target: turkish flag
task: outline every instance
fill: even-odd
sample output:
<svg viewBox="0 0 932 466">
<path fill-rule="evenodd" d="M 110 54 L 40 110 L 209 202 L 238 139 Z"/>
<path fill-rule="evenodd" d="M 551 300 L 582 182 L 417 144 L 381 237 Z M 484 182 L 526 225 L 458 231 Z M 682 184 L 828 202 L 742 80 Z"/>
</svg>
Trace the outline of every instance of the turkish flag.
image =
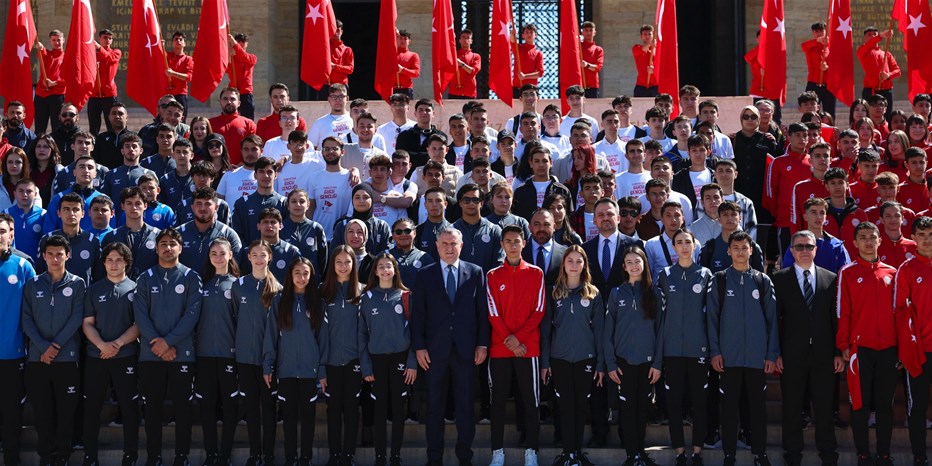
<svg viewBox="0 0 932 466">
<path fill-rule="evenodd" d="M 456 52 L 452 9 L 450 0 L 434 0 L 432 34 L 432 55 L 434 96 L 436 101 L 442 105 L 442 95 L 454 78 L 459 79 Z"/>
<path fill-rule="evenodd" d="M 513 106 L 512 75 L 512 55 L 515 42 L 513 13 L 511 0 L 493 0 L 490 50 L 489 63 L 489 87 L 497 96 L 501 100 L 509 106 Z"/>
<path fill-rule="evenodd" d="M 154 116 L 158 113 L 158 101 L 164 94 L 169 85 L 166 73 L 167 65 L 160 28 L 160 24 L 153 0 L 134 0 L 131 22 L 126 90 L 127 95 L 146 109 Z"/>
<path fill-rule="evenodd" d="M 825 74 L 826 89 L 846 105 L 850 106 L 853 102 L 855 89 L 854 78 L 853 53 L 853 43 L 850 6 L 850 0 L 831 0 L 829 11 L 828 40 L 828 56 L 826 60 L 828 68 Z"/>
<path fill-rule="evenodd" d="M 679 109 L 678 97 L 679 93 L 678 38 L 676 18 L 676 0 L 658 0 L 656 12 L 656 40 L 653 77 L 657 80 L 658 92 L 668 94 L 673 97 L 673 108 L 670 118 L 677 116 Z"/>
<path fill-rule="evenodd" d="M 915 324 L 917 316 L 917 312 L 915 306 L 911 305 L 904 309 L 897 309 L 895 314 L 897 327 L 898 344 L 897 346 L 899 359 L 911 376 L 915 378 L 922 374 L 924 365 L 927 359 L 916 329 Z"/>
<path fill-rule="evenodd" d="M 758 59 L 764 74 L 762 82 L 763 88 L 760 95 L 783 105 L 786 99 L 786 48 L 784 18 L 784 0 L 765 1 L 760 26 L 759 49 L 759 55 Z"/>
<path fill-rule="evenodd" d="M 932 30 L 928 27 L 932 25 L 928 0 L 895 0 L 891 17 L 898 22 L 898 28 L 904 35 L 903 47 L 907 54 L 908 84 L 910 101 L 916 94 L 932 92 L 932 56 L 927 48 L 932 42 Z"/>
<path fill-rule="evenodd" d="M 319 90 L 324 86 L 330 84 L 330 76 L 332 69 L 332 62 L 330 45 L 331 37 L 336 33 L 336 21 L 331 2 L 327 0 L 307 0 L 304 24 L 301 65 L 301 79 L 314 89 Z"/>
<path fill-rule="evenodd" d="M 95 29 L 92 12 L 89 0 L 73 0 L 72 15 L 63 61 L 61 74 L 64 79 L 66 86 L 65 101 L 74 104 L 79 111 L 86 103 L 93 91 L 97 76 L 97 67 L 95 39 Z"/>
<path fill-rule="evenodd" d="M 36 29 L 31 7 L 29 0 L 12 0 L 9 6 L 2 58 L 0 62 L 0 69 L 4 70 L 3 77 L 0 81 L 0 93 L 4 98 L 5 105 L 14 100 L 21 102 L 25 106 L 26 112 L 24 123 L 25 127 L 31 127 L 34 115 L 32 77 L 30 54 L 36 39 Z"/>
<path fill-rule="evenodd" d="M 857 410 L 861 409 L 863 405 L 860 382 L 860 373 L 858 357 L 858 348 L 857 341 L 859 338 L 849 347 L 849 363 L 846 372 L 846 381 L 848 386 L 850 402 L 852 406 L 852 410 Z"/>
<path fill-rule="evenodd" d="M 194 66 L 189 94 L 201 102 L 207 102 L 220 83 L 229 65 L 230 55 L 228 44 L 229 27 L 228 29 L 229 17 L 226 0 L 203 0 L 199 22 L 197 39 L 193 53 Z"/>
<path fill-rule="evenodd" d="M 583 84 L 582 79 L 580 42 L 578 17 L 574 0 L 561 0 L 560 9 L 560 44 L 559 65 L 559 90 L 561 98 L 562 113 L 566 115 L 569 111 L 569 105 L 566 98 L 565 91 L 570 86 Z"/>
<path fill-rule="evenodd" d="M 396 25 L 397 13 L 395 0 L 382 0 L 380 6 L 380 17 L 379 24 L 374 88 L 382 97 L 387 102 L 398 82 L 398 53 L 396 43 Z"/>
</svg>

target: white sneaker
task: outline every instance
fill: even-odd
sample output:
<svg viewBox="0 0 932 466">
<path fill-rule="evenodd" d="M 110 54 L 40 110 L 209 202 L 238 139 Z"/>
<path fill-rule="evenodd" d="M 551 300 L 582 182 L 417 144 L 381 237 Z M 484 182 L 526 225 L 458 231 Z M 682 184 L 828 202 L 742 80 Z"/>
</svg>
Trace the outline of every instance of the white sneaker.
<svg viewBox="0 0 932 466">
<path fill-rule="evenodd" d="M 532 449 L 526 449 L 524 455 L 524 466 L 538 466 L 538 456 L 536 451 Z"/>
<path fill-rule="evenodd" d="M 499 449 L 497 450 L 493 450 L 492 455 L 492 459 L 489 466 L 504 466 L 505 457 L 504 456 L 504 449 Z"/>
</svg>

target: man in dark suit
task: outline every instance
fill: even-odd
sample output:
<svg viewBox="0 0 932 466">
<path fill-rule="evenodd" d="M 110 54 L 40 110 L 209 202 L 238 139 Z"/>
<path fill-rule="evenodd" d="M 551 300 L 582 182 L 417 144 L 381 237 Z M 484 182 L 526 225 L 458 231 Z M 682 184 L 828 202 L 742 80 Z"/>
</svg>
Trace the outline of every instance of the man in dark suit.
<svg viewBox="0 0 932 466">
<path fill-rule="evenodd" d="M 782 329 L 780 340 L 781 356 L 777 361 L 777 370 L 782 371 L 781 382 L 783 401 L 783 442 L 785 465 L 798 465 L 802 464 L 803 438 L 801 415 L 806 403 L 806 386 L 811 387 L 811 396 L 814 406 L 815 442 L 823 465 L 837 465 L 838 458 L 833 419 L 833 395 L 835 374 L 844 370 L 844 363 L 835 345 L 837 325 L 836 316 L 837 278 L 835 274 L 814 264 L 817 243 L 814 235 L 807 230 L 794 233 L 791 239 L 791 251 L 796 263 L 773 274 L 773 283 L 777 301 L 777 313 Z"/>
<path fill-rule="evenodd" d="M 419 270 L 414 286 L 411 319 L 412 342 L 420 367 L 426 372 L 428 380 L 428 406 L 426 423 L 428 466 L 442 465 L 443 451 L 444 414 L 451 377 L 456 388 L 453 394 L 458 437 L 455 449 L 460 466 L 470 466 L 473 454 L 471 447 L 475 433 L 473 405 L 475 400 L 476 368 L 487 358 L 490 335 L 485 280 L 485 275 L 480 266 L 459 260 L 463 242 L 460 231 L 450 226 L 437 233 L 438 262 Z"/>
<path fill-rule="evenodd" d="M 532 214 L 530 226 L 532 238 L 522 252 L 522 259 L 542 269 L 545 275 L 545 283 L 548 293 L 552 291 L 559 274 L 564 254 L 567 248 L 553 240 L 553 236 L 555 229 L 553 216 L 548 209 L 539 209 Z"/>
</svg>

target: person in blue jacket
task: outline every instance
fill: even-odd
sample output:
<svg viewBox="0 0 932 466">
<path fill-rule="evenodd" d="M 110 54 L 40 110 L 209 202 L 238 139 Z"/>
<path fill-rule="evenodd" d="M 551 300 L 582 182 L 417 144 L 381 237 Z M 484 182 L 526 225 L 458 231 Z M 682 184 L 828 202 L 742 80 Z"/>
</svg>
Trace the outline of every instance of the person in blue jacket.
<svg viewBox="0 0 932 466">
<path fill-rule="evenodd" d="M 235 356 L 237 377 L 242 406 L 247 426 L 249 449 L 248 466 L 273 465 L 276 430 L 276 399 L 277 383 L 273 380 L 266 385 L 263 375 L 263 340 L 273 300 L 281 290 L 281 285 L 268 268 L 272 257 L 272 247 L 264 241 L 256 240 L 249 247 L 248 258 L 252 266 L 252 272 L 239 278 L 232 286 L 232 301 L 234 314 L 236 318 L 235 337 Z"/>
<path fill-rule="evenodd" d="M 318 288 L 313 285 L 315 272 L 311 263 L 307 258 L 301 257 L 291 263 L 281 292 L 273 301 L 263 341 L 263 376 L 267 386 L 271 387 L 273 377 L 278 380 L 278 395 L 284 415 L 284 447 L 287 465 L 310 466 L 313 452 L 313 443 L 316 424 L 316 401 L 318 397 L 318 382 L 325 393 L 327 386 L 326 372 L 323 356 L 328 353 L 329 332 L 328 325 L 321 308 Z M 300 448 L 300 458 L 298 454 L 298 428 L 299 420 L 301 425 Z"/>
<path fill-rule="evenodd" d="M 286 196 L 288 215 L 283 217 L 282 228 L 280 235 L 281 239 L 297 247 L 302 256 L 309 258 L 319 275 L 323 276 L 330 269 L 325 269 L 328 259 L 328 243 L 323 226 L 307 217 L 307 211 L 309 198 L 307 191 L 296 187 Z"/>
<path fill-rule="evenodd" d="M 549 378 L 555 392 L 560 413 L 561 428 L 563 435 L 563 453 L 555 460 L 555 464 L 591 464 L 587 456 L 582 451 L 584 430 L 589 414 L 589 400 L 592 384 L 602 385 L 605 372 L 604 354 L 602 350 L 605 314 L 603 302 L 597 288 L 592 284 L 587 256 L 579 245 L 570 245 L 564 254 L 561 269 L 551 296 L 548 297 L 548 313 L 541 325 L 541 377 L 545 384 Z"/>
<path fill-rule="evenodd" d="M 235 261 L 230 242 L 222 237 L 213 240 L 208 253 L 208 263 L 204 265 L 201 311 L 196 334 L 196 397 L 200 404 L 201 423 L 206 460 L 205 464 L 226 466 L 231 464 L 232 446 L 238 418 L 237 386 L 235 356 L 235 334 L 236 320 L 232 297 L 232 287 L 239 275 L 239 269 Z M 222 409 L 222 431 L 219 448 L 217 433 L 218 407 Z"/>
<path fill-rule="evenodd" d="M 629 462 L 639 465 L 652 463 L 645 450 L 646 425 L 650 406 L 651 385 L 658 381 L 661 375 L 660 364 L 654 359 L 657 319 L 657 299 L 646 253 L 640 247 L 630 246 L 622 255 L 624 271 L 622 283 L 613 289 L 606 303 L 604 335 L 604 358 L 609 378 L 619 386 L 620 420 L 624 443 Z"/>
<path fill-rule="evenodd" d="M 672 239 L 677 261 L 659 274 L 657 285 L 658 299 L 658 329 L 656 340 L 655 361 L 662 366 L 665 381 L 667 412 L 671 445 L 676 451 L 675 465 L 687 465 L 683 423 L 684 399 L 688 392 L 693 416 L 691 464 L 702 464 L 701 452 L 706 433 L 707 423 L 706 417 L 709 376 L 709 347 L 706 326 L 706 296 L 712 280 L 712 272 L 693 261 L 697 238 L 689 231 L 680 229 L 674 234 Z"/>
<path fill-rule="evenodd" d="M 388 416 L 388 409 L 391 404 L 392 430 L 390 466 L 401 466 L 400 450 L 403 441 L 405 414 L 404 398 L 407 393 L 406 387 L 413 384 L 417 375 L 415 354 L 411 347 L 410 330 L 408 326 L 408 290 L 402 283 L 397 261 L 386 251 L 376 257 L 366 288 L 358 299 L 360 311 L 358 337 L 363 379 L 372 383 L 372 396 L 374 400 L 374 425 L 374 446 L 376 454 L 375 466 L 386 466 L 386 437 L 385 426 Z"/>
<path fill-rule="evenodd" d="M 26 282 L 23 291 L 21 321 L 24 334 L 28 339 L 28 358 L 25 370 L 26 394 L 33 407 L 38 438 L 37 449 L 41 464 L 67 464 L 72 448 L 71 442 L 75 417 L 80 395 L 80 376 L 78 364 L 80 349 L 79 331 L 83 317 L 86 286 L 85 280 L 67 271 L 65 265 L 71 253 L 71 246 L 64 237 L 56 235 L 47 238 L 40 251 L 47 265 L 47 271 Z"/>
<path fill-rule="evenodd" d="M 26 353 L 25 342 L 21 321 L 21 307 L 24 296 L 23 290 L 27 282 L 31 282 L 36 274 L 34 268 L 26 258 L 14 254 L 12 246 L 14 238 L 14 218 L 6 213 L 0 213 L 0 274 L 5 278 L 0 281 L 0 295 L 5 297 L 0 304 L 0 380 L 4 380 L 0 387 L 0 417 L 2 417 L 3 455 L 3 462 L 8 465 L 19 464 L 19 441 L 21 436 L 23 415 L 21 401 L 24 396 L 24 365 Z"/>
<path fill-rule="evenodd" d="M 356 301 L 360 293 L 356 255 L 349 246 L 341 245 L 333 250 L 327 267 L 328 273 L 322 282 L 320 294 L 325 318 L 329 323 L 330 343 L 325 359 L 328 374 L 327 409 L 328 442 L 330 457 L 327 466 L 348 466 L 353 464 L 359 421 L 359 397 L 362 380 L 358 341 L 359 305 Z"/>
<path fill-rule="evenodd" d="M 707 320 L 712 368 L 721 374 L 721 432 L 725 466 L 735 466 L 736 456 L 739 400 L 747 395 L 751 433 L 751 447 L 755 466 L 769 466 L 770 462 L 765 453 L 767 436 L 765 395 L 766 375 L 773 373 L 779 353 L 779 332 L 776 311 L 776 299 L 770 277 L 750 268 L 750 258 L 753 242 L 747 233 L 738 231 L 729 238 L 729 253 L 733 266 L 716 274 L 707 297 Z"/>
<path fill-rule="evenodd" d="M 3 211 L 14 218 L 15 238 L 13 246 L 20 250 L 29 256 L 34 263 L 38 259 L 39 242 L 43 233 L 42 229 L 46 212 L 41 205 L 36 205 L 35 200 L 38 193 L 38 189 L 34 181 L 28 178 L 23 178 L 16 182 L 15 189 L 15 203 Z"/>
</svg>

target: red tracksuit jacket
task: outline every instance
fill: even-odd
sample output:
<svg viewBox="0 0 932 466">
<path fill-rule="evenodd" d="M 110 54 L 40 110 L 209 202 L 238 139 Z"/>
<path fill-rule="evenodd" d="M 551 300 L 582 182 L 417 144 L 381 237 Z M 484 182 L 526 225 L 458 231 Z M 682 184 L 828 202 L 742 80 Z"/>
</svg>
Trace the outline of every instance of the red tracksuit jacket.
<svg viewBox="0 0 932 466">
<path fill-rule="evenodd" d="M 517 267 L 506 263 L 493 269 L 487 273 L 487 293 L 489 308 L 489 318 L 492 330 L 490 348 L 490 358 L 504 358 L 515 357 L 514 353 L 505 347 L 504 340 L 512 334 L 528 349 L 525 357 L 540 357 L 539 342 L 540 337 L 539 326 L 545 314 L 546 302 L 544 280 L 544 275 L 541 269 L 522 260 Z"/>
<path fill-rule="evenodd" d="M 859 347 L 881 350 L 897 346 L 893 307 L 893 292 L 896 269 L 880 261 L 871 263 L 857 256 L 853 262 L 841 269 L 838 274 L 838 296 L 837 300 L 838 326 L 836 337 L 836 346 L 841 351 L 848 350 L 857 339 Z"/>
</svg>

